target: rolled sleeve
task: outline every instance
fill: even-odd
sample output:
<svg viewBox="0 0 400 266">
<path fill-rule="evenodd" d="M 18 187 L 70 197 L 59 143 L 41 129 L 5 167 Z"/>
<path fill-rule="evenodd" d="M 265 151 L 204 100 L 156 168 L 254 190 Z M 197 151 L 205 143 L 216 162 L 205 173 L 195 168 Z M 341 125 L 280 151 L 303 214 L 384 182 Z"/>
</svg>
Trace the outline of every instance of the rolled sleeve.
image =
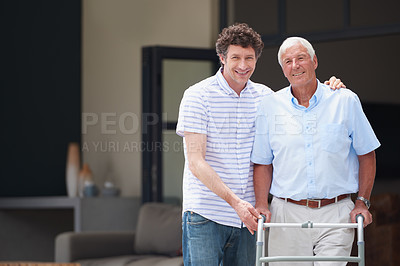
<svg viewBox="0 0 400 266">
<path fill-rule="evenodd" d="M 381 145 L 376 136 L 366 116 L 363 111 L 359 98 L 354 94 L 353 108 L 352 106 L 353 112 L 353 126 L 352 131 L 350 136 L 352 140 L 353 147 L 357 155 L 363 155 L 368 153 L 376 149 Z"/>
<path fill-rule="evenodd" d="M 256 132 L 251 155 L 251 161 L 256 164 L 260 164 L 267 165 L 272 164 L 273 159 L 273 155 L 270 144 L 269 140 L 268 125 L 268 118 L 261 103 L 258 109 L 256 118 L 255 123 L 255 128 Z"/>
<path fill-rule="evenodd" d="M 178 121 L 176 131 L 178 135 L 183 137 L 185 131 L 196 133 L 207 134 L 207 124 L 208 122 L 206 105 L 202 97 L 193 93 L 189 89 L 185 93 L 180 104 Z"/>
</svg>

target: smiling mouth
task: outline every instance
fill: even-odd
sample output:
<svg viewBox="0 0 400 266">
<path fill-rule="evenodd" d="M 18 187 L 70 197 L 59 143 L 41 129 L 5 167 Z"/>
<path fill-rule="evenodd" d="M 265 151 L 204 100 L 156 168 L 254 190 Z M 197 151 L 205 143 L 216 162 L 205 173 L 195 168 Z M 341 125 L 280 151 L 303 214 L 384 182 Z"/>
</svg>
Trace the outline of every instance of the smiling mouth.
<svg viewBox="0 0 400 266">
<path fill-rule="evenodd" d="M 305 73 L 306 72 L 303 72 L 295 74 L 291 75 L 296 77 L 301 75 Z"/>
<path fill-rule="evenodd" d="M 235 70 L 237 71 L 235 72 L 241 75 L 245 75 L 250 71 L 245 71 L 243 72 Z"/>
</svg>

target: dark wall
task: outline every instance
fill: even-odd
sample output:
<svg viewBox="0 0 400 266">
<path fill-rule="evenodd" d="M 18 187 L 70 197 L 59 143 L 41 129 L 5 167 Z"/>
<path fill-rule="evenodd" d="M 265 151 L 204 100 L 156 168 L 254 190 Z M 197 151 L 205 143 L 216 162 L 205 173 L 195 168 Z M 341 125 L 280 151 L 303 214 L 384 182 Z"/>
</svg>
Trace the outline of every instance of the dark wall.
<svg viewBox="0 0 400 266">
<path fill-rule="evenodd" d="M 65 170 L 67 146 L 69 142 L 80 142 L 81 84 L 81 0 L 60 0 L 56 1 L 48 0 L 9 0 L 3 2 L 2 13 L 5 23 L 2 23 L 2 40 L 1 45 L 5 60 L 1 60 L 5 69 L 2 75 L 2 141 L 1 150 L 2 156 L 0 184 L 0 196 L 29 196 L 66 195 L 65 176 Z"/>
<path fill-rule="evenodd" d="M 400 104 L 365 103 L 363 103 L 363 109 L 374 130 L 375 133 L 381 143 L 381 145 L 376 151 L 377 170 L 376 175 L 376 180 L 398 180 L 398 174 L 400 170 L 400 165 L 398 161 L 398 153 L 400 149 L 400 139 L 399 135 L 400 129 L 400 125 L 398 117 L 400 117 Z"/>
</svg>

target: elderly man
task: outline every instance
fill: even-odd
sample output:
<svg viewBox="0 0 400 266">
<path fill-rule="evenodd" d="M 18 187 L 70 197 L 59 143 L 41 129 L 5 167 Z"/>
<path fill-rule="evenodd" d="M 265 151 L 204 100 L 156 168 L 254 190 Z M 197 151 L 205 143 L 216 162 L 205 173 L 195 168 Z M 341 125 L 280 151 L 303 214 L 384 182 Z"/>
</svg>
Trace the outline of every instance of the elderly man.
<svg viewBox="0 0 400 266">
<path fill-rule="evenodd" d="M 369 210 L 369 200 L 375 177 L 375 151 L 380 145 L 363 111 L 358 96 L 346 88 L 334 92 L 327 86 L 319 82 L 316 77 L 318 62 L 312 45 L 304 38 L 292 37 L 284 41 L 278 52 L 278 60 L 285 76 L 291 85 L 265 97 L 258 106 L 256 122 L 256 132 L 251 159 L 254 164 L 254 183 L 256 202 L 256 209 L 267 217 L 267 222 L 289 222 L 296 223 L 308 221 L 338 223 L 354 222 L 357 214 L 365 216 L 364 227 L 373 221 Z M 286 255 L 349 256 L 354 236 L 354 230 L 346 229 L 319 229 L 311 230 L 301 229 L 271 228 L 269 236 L 269 256 Z M 269 211 L 267 202 L 268 192 L 274 196 Z M 350 194 L 359 192 L 355 204 L 351 201 Z M 328 265 L 342 265 L 347 264 L 342 262 L 337 263 L 329 262 Z M 303 262 L 299 265 L 309 265 Z M 324 264 L 316 262 L 314 265 Z"/>
</svg>

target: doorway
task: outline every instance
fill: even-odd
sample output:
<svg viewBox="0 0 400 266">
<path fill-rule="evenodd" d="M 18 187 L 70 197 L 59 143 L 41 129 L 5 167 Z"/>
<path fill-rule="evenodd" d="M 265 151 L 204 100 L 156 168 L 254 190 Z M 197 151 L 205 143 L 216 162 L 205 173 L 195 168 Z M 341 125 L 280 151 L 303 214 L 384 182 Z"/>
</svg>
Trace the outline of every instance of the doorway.
<svg viewBox="0 0 400 266">
<path fill-rule="evenodd" d="M 143 47 L 142 52 L 143 57 L 142 66 L 143 71 L 142 82 L 142 140 L 144 148 L 142 152 L 142 202 L 156 201 L 180 204 L 182 200 L 182 179 L 184 166 L 183 143 L 182 138 L 176 135 L 175 131 L 178 118 L 179 105 L 185 90 L 190 86 L 215 73 L 219 67 L 219 61 L 214 49 L 203 49 L 168 47 L 156 46 L 152 47 Z"/>
</svg>

